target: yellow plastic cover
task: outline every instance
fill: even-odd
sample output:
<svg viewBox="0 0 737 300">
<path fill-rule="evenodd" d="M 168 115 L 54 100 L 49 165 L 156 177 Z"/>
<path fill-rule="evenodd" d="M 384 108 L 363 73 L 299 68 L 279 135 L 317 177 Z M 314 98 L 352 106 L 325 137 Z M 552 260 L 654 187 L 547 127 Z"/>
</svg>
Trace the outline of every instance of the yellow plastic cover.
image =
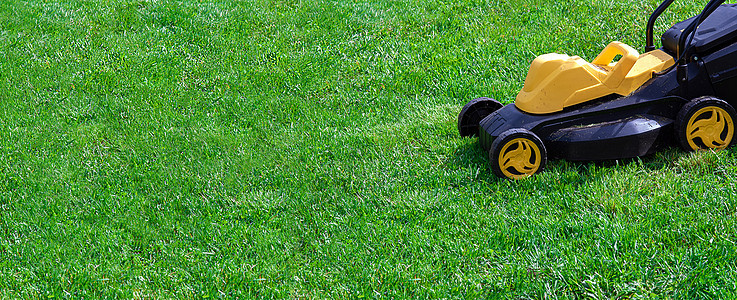
<svg viewBox="0 0 737 300">
<path fill-rule="evenodd" d="M 562 110 L 566 107 L 578 104 L 612 94 L 616 94 L 624 96 L 630 94 L 651 78 L 653 73 L 661 71 L 674 64 L 673 57 L 660 50 L 655 50 L 641 55 L 633 48 L 620 42 L 612 42 L 590 63 L 579 57 L 553 53 L 539 56 L 532 62 L 523 88 L 517 96 L 515 104 L 518 108 L 528 113 L 539 114 L 554 113 Z M 612 62 L 618 54 L 622 56 L 617 62 Z"/>
</svg>

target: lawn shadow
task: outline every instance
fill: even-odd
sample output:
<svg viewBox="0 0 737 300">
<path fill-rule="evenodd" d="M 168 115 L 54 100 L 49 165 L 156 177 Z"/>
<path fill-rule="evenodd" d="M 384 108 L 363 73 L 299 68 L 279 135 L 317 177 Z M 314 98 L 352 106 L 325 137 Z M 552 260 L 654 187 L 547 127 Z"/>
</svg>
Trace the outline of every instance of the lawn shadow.
<svg viewBox="0 0 737 300">
<path fill-rule="evenodd" d="M 639 157 L 593 161 L 572 161 L 561 159 L 553 159 L 548 162 L 549 167 L 558 169 L 560 171 L 576 171 L 582 176 L 586 175 L 591 178 L 595 174 L 601 175 L 601 172 L 597 171 L 603 168 L 607 169 L 622 168 L 626 168 L 633 164 L 639 165 L 646 170 L 654 171 L 673 168 L 675 166 L 674 162 L 684 153 L 680 149 L 673 147 L 668 147 L 655 153 Z"/>
<path fill-rule="evenodd" d="M 625 169 L 634 164 L 647 171 L 664 171 L 687 172 L 708 172 L 713 169 L 719 169 L 726 160 L 733 161 L 737 154 L 737 146 L 724 150 L 726 155 L 713 155 L 706 151 L 694 153 L 684 151 L 676 146 L 670 146 L 646 156 L 622 159 L 598 161 L 571 161 L 560 159 L 552 159 L 548 160 L 546 168 L 543 172 L 556 172 L 555 180 L 557 183 L 578 185 L 597 180 L 612 172 L 608 171 L 619 168 Z M 444 163 L 447 167 L 455 168 L 478 169 L 480 175 L 491 183 L 495 183 L 504 180 L 494 175 L 489 166 L 488 153 L 476 142 L 463 144 L 456 149 L 453 156 L 447 159 Z"/>
<path fill-rule="evenodd" d="M 726 167 L 732 167 L 737 163 L 734 158 L 737 154 L 737 146 L 720 151 L 706 150 L 687 152 L 676 146 L 669 146 L 652 154 L 640 157 L 599 161 L 568 161 L 560 159 L 553 160 L 548 162 L 549 170 L 554 169 L 560 172 L 577 172 L 582 179 L 591 180 L 599 178 L 609 173 L 600 171 L 603 169 L 615 170 L 619 168 L 625 169 L 630 167 L 634 164 L 639 169 L 651 172 L 663 171 L 668 172 L 691 173 L 697 174 L 710 173 L 721 171 Z"/>
</svg>

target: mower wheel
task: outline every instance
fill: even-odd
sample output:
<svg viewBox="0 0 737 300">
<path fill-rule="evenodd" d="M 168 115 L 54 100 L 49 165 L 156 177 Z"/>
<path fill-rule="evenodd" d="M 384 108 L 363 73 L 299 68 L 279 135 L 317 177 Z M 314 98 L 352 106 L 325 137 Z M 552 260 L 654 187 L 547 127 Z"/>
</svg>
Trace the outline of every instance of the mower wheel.
<svg viewBox="0 0 737 300">
<path fill-rule="evenodd" d="M 489 158 L 494 174 L 502 178 L 517 179 L 523 179 L 543 170 L 547 161 L 547 154 L 546 149 L 540 138 L 533 133 L 525 129 L 518 128 L 505 131 L 494 140 L 489 151 Z"/>
<path fill-rule="evenodd" d="M 682 107 L 677 116 L 675 124 L 675 128 L 676 138 L 683 149 L 687 151 L 691 151 L 701 149 L 711 149 L 720 150 L 732 145 L 735 143 L 735 126 L 734 121 L 737 120 L 737 114 L 732 106 L 724 100 L 712 97 L 701 97 L 690 101 Z"/>
<path fill-rule="evenodd" d="M 499 102 L 490 98 L 480 97 L 482 98 L 477 98 L 470 101 L 463 107 L 458 117 L 458 128 L 459 132 L 462 137 L 469 137 L 478 135 L 478 128 L 480 121 L 490 114 L 504 106 Z"/>
</svg>

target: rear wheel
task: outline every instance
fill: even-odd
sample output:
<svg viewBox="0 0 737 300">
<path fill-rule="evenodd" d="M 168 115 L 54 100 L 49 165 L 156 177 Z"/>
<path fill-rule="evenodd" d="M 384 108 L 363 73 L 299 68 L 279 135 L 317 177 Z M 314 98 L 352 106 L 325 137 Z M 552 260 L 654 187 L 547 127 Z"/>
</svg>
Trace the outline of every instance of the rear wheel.
<svg viewBox="0 0 737 300">
<path fill-rule="evenodd" d="M 546 149 L 540 138 L 532 132 L 521 128 L 519 129 L 511 129 L 504 132 L 497 138 L 493 142 L 489 151 L 489 158 L 493 172 L 499 177 L 513 179 L 523 179 L 541 171 L 545 166 L 547 159 Z"/>
<path fill-rule="evenodd" d="M 464 106 L 459 115 L 458 120 L 458 129 L 461 136 L 466 137 L 474 136 L 478 135 L 478 127 L 481 120 L 490 114 L 502 107 L 503 105 L 494 99 L 482 97 L 483 98 L 477 98 L 470 101 Z"/>
<path fill-rule="evenodd" d="M 719 150 L 725 148 L 735 143 L 735 130 L 734 121 L 737 117 L 734 108 L 729 104 L 723 100 L 712 97 L 702 97 L 693 100 L 684 105 L 679 112 L 676 119 L 676 137 L 681 147 L 687 151 L 691 151 L 701 149 L 712 149 Z"/>
</svg>

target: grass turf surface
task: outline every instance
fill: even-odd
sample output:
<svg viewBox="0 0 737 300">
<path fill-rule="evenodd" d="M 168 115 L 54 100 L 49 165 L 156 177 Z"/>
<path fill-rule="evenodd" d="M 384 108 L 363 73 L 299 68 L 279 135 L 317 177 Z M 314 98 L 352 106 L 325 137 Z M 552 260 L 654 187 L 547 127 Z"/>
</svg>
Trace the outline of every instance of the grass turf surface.
<svg viewBox="0 0 737 300">
<path fill-rule="evenodd" d="M 515 183 L 494 178 L 475 139 L 460 139 L 455 123 L 458 111 L 468 99 L 486 95 L 510 104 L 523 82 L 529 62 L 537 55 L 550 52 L 575 54 L 591 60 L 609 41 L 619 40 L 643 50 L 645 22 L 657 1 L 325 1 L 309 1 L 180 2 L 162 1 L 3 1 L 0 5 L 0 106 L 0 292 L 4 297 L 203 297 L 244 296 L 304 298 L 355 297 L 482 297 L 660 298 L 733 297 L 737 289 L 735 233 L 736 151 L 689 153 L 671 148 L 651 157 L 595 165 L 553 160 L 543 174 Z M 700 10 L 703 3 L 676 3 L 660 20 L 657 33 Z"/>
</svg>

